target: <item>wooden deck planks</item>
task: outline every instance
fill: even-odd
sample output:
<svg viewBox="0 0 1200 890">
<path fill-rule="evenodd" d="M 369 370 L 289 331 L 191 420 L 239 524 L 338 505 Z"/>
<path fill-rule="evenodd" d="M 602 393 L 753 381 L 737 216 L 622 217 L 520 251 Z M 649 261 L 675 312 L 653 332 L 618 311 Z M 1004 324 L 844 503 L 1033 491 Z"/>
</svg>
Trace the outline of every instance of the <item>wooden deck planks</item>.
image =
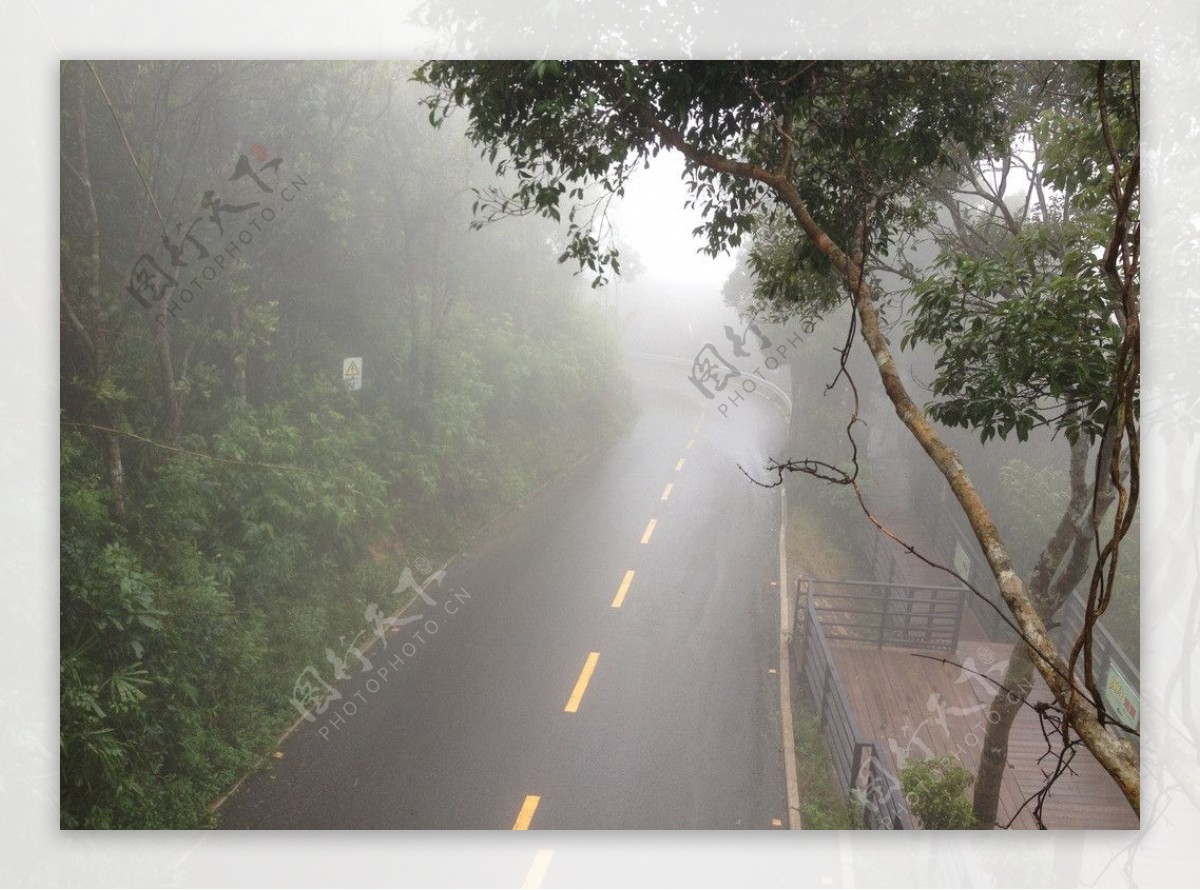
<svg viewBox="0 0 1200 890">
<path fill-rule="evenodd" d="M 896 766 L 903 757 L 954 754 L 973 772 L 977 771 L 987 711 L 995 687 L 985 681 L 968 679 L 959 667 L 930 658 L 914 657 L 909 651 L 830 639 L 830 648 L 860 730 L 875 740 L 886 760 Z M 1086 749 L 1080 749 L 1072 766 L 1076 774 L 1061 778 L 1045 808 L 1045 820 L 1050 828 L 1079 829 L 1137 828 L 1138 821 L 1114 783 Z M 1042 772 L 1036 760 L 1046 750 L 1036 713 L 1025 707 L 1015 722 L 1010 739 L 1010 762 L 1001 794 L 1000 823 L 1006 823 L 1024 800 L 1042 784 Z M 1001 644 L 966 641 L 947 659 L 971 666 L 1000 680 L 1011 647 Z M 1033 829 L 1037 827 L 1029 807 L 1015 821 L 1013 828 Z M 1048 700 L 1049 692 L 1039 683 L 1032 700 Z"/>
</svg>

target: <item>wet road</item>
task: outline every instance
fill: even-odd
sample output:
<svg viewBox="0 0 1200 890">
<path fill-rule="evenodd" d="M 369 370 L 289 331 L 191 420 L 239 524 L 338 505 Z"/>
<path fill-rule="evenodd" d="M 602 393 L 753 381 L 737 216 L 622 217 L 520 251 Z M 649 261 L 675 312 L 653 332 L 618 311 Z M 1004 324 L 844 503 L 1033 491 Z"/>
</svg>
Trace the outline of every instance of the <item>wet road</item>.
<svg viewBox="0 0 1200 890">
<path fill-rule="evenodd" d="M 448 566 L 445 577 L 404 614 L 414 619 L 369 652 L 370 672 L 356 664 L 325 712 L 293 733 L 270 764 L 246 782 L 220 809 L 221 828 L 737 828 L 772 829 L 787 823 L 777 677 L 779 492 L 752 485 L 738 467 L 757 468 L 779 451 L 785 427 L 778 408 L 756 395 L 737 403 L 724 416 L 691 385 L 683 366 L 632 358 L 628 363 L 642 410 L 632 431 L 532 497 Z"/>
</svg>

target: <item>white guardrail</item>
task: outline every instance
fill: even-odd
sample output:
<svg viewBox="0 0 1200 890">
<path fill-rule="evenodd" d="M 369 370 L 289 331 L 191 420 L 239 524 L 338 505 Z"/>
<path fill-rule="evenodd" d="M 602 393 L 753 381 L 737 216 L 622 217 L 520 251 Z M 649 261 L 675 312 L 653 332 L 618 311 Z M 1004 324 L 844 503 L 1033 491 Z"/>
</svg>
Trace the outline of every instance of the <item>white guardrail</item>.
<svg viewBox="0 0 1200 890">
<path fill-rule="evenodd" d="M 765 396 L 777 404 L 783 411 L 785 415 L 790 418 L 792 403 L 790 395 L 782 388 L 770 380 L 760 375 L 756 375 L 751 378 L 757 384 L 752 393 L 763 391 Z M 659 354 L 636 351 L 627 351 L 626 355 L 631 358 L 664 362 L 678 365 L 688 368 L 693 367 L 693 360 Z"/>
</svg>

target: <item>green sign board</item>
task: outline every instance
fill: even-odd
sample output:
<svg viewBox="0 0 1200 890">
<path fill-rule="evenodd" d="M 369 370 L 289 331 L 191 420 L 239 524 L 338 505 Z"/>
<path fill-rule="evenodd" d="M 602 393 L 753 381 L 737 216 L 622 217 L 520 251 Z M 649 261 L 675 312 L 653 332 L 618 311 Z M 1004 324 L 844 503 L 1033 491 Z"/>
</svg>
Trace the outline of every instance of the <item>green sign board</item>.
<svg viewBox="0 0 1200 890">
<path fill-rule="evenodd" d="M 1138 729 L 1140 714 L 1140 698 L 1138 694 L 1115 665 L 1109 664 L 1103 695 L 1106 707 L 1118 719 L 1135 729 Z"/>
</svg>

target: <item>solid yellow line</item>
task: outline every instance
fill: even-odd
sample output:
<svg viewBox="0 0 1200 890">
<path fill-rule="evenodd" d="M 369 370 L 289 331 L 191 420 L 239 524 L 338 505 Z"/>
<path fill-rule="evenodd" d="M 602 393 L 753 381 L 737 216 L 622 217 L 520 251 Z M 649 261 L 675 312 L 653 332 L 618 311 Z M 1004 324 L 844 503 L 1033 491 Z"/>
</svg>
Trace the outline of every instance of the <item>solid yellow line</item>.
<svg viewBox="0 0 1200 890">
<path fill-rule="evenodd" d="M 634 570 L 627 570 L 617 592 L 611 604 L 611 608 L 620 608 L 633 579 L 634 575 Z"/>
<path fill-rule="evenodd" d="M 564 710 L 568 713 L 573 713 L 577 712 L 580 702 L 589 682 L 598 660 L 599 653 L 593 652 L 588 655 L 583 668 Z"/>
<path fill-rule="evenodd" d="M 662 501 L 666 501 L 669 497 L 673 488 L 673 483 L 668 483 L 665 488 L 661 498 Z"/>
<path fill-rule="evenodd" d="M 682 470 L 685 460 L 684 458 L 680 458 L 677 463 L 675 470 L 678 471 Z"/>
<path fill-rule="evenodd" d="M 539 890 L 553 855 L 553 850 L 547 849 L 539 849 L 534 858 L 523 885 L 523 890 Z"/>
<path fill-rule="evenodd" d="M 644 533 L 641 539 L 641 543 L 644 544 L 648 543 L 655 528 L 657 519 L 651 519 L 648 524 Z"/>
<path fill-rule="evenodd" d="M 686 447 L 689 450 L 693 448 L 694 444 L 694 439 L 690 439 Z"/>
<path fill-rule="evenodd" d="M 527 795 L 520 810 L 513 826 L 513 830 L 528 830 L 531 821 L 540 801 L 540 796 L 536 795 Z"/>
</svg>

